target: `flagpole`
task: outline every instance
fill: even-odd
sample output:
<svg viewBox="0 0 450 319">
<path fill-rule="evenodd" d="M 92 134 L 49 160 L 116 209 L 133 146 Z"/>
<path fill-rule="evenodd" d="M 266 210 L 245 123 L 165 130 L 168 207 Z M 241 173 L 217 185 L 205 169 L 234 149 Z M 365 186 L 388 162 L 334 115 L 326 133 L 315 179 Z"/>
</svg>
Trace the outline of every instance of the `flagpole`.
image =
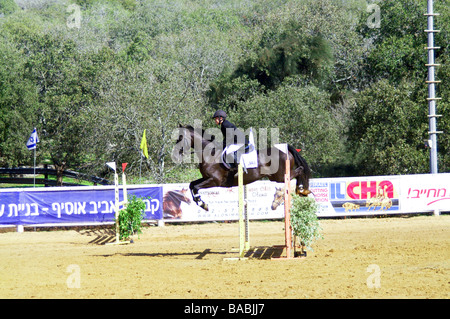
<svg viewBox="0 0 450 319">
<path fill-rule="evenodd" d="M 140 164 L 140 183 L 142 183 L 141 176 L 142 162 L 142 158 L 143 156 L 147 158 L 148 160 L 148 149 L 146 137 L 146 129 L 144 129 L 144 130 L 140 146 L 141 151 Z"/>
<path fill-rule="evenodd" d="M 35 188 L 35 184 L 36 170 L 36 146 L 34 149 L 34 179 L 33 177 L 34 182 L 34 186 Z"/>
<path fill-rule="evenodd" d="M 33 187 L 35 187 L 36 167 L 36 152 L 37 144 L 39 141 L 38 134 L 37 136 L 36 128 L 34 128 L 33 132 L 32 132 L 30 137 L 27 142 L 26 145 L 29 150 L 33 149 L 34 151 L 34 156 L 33 175 Z"/>
</svg>

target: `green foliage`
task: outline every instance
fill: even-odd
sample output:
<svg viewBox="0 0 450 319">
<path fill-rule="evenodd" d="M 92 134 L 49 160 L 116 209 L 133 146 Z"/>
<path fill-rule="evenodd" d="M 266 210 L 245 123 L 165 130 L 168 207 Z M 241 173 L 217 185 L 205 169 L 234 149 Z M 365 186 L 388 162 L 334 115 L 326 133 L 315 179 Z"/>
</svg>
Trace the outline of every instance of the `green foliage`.
<svg viewBox="0 0 450 319">
<path fill-rule="evenodd" d="M 444 134 L 438 134 L 438 156 L 439 170 L 442 172 L 450 172 L 450 134 L 447 133 L 450 132 L 450 81 L 443 79 L 450 79 L 450 58 L 446 60 L 441 60 L 442 65 L 439 69 L 437 75 L 442 80 L 442 84 L 438 85 L 437 95 L 443 99 L 437 102 L 437 114 L 443 114 L 443 116 L 438 119 L 438 125 L 437 123 L 438 130 L 444 131 Z"/>
<path fill-rule="evenodd" d="M 17 4 L 13 1 L 15 0 L 0 0 L 0 16 L 10 14 L 16 11 L 18 8 Z"/>
<path fill-rule="evenodd" d="M 26 149 L 25 144 L 33 128 L 32 126 L 27 126 L 23 123 L 31 123 L 35 118 L 34 112 L 39 105 L 38 99 L 39 97 L 34 85 L 31 80 L 23 78 L 23 72 L 26 62 L 21 51 L 15 48 L 12 42 L 0 36 L 0 166 L 15 166 L 22 165 L 33 158 L 30 152 Z M 18 139 L 23 143 L 23 148 L 17 147 Z"/>
<path fill-rule="evenodd" d="M 312 85 L 305 85 L 301 78 L 290 78 L 285 85 L 272 92 L 256 94 L 246 101 L 238 104 L 235 110 L 230 110 L 229 115 L 239 127 L 267 128 L 269 140 L 271 132 L 269 128 L 278 128 L 280 136 L 279 141 L 286 141 L 295 146 L 302 149 L 302 154 L 308 161 L 314 171 L 320 172 L 325 165 L 342 161 L 343 148 L 340 139 L 342 135 L 343 125 L 338 121 L 331 107 L 330 94 Z M 268 143 L 276 143 L 271 139 Z M 255 129 L 256 133 L 260 130 Z M 265 139 L 260 139 L 265 142 Z"/>
<path fill-rule="evenodd" d="M 360 94 L 352 114 L 353 123 L 349 137 L 352 148 L 361 164 L 359 169 L 362 174 L 369 175 L 426 173 L 428 169 L 427 160 L 427 151 L 424 146 L 424 142 L 427 138 L 427 110 L 423 107 L 423 103 L 416 103 L 413 93 L 414 86 L 406 82 L 402 82 L 398 87 L 391 84 L 386 80 L 381 80 Z"/>
<path fill-rule="evenodd" d="M 364 35 L 373 41 L 374 45 L 374 49 L 368 54 L 364 70 L 367 76 L 366 80 L 375 82 L 380 79 L 388 79 L 392 83 L 398 83 L 403 79 L 408 77 L 421 78 L 425 78 L 427 70 L 423 67 L 426 62 L 426 56 L 423 49 L 427 42 L 425 30 L 426 28 L 426 20 L 423 16 L 424 11 L 426 11 L 426 1 L 411 0 L 399 1 L 390 0 L 380 3 L 380 10 L 382 14 L 383 23 L 380 23 L 380 28 L 368 28 L 366 24 L 362 24 L 361 28 Z"/>
<path fill-rule="evenodd" d="M 290 213 L 291 225 L 293 232 L 294 236 L 298 236 L 303 245 L 308 249 L 312 250 L 311 246 L 315 240 L 323 238 L 320 225 L 316 214 L 318 210 L 318 205 L 314 198 L 308 197 L 301 197 L 297 195 L 292 195 L 292 203 Z"/>
<path fill-rule="evenodd" d="M 118 219 L 119 225 L 119 240 L 125 240 L 130 239 L 131 236 L 142 233 L 141 227 L 141 223 L 145 215 L 145 209 L 146 205 L 142 198 L 138 198 L 134 195 L 133 195 L 124 209 L 120 210 Z"/>
<path fill-rule="evenodd" d="M 426 19 L 423 15 L 428 3 L 424 0 L 405 0 L 401 1 L 387 0 L 379 3 L 382 21 L 379 28 L 368 28 L 365 22 L 366 15 L 361 19 L 359 28 L 362 35 L 371 42 L 370 49 L 365 58 L 360 74 L 362 80 L 352 113 L 348 137 L 348 148 L 354 155 L 354 163 L 359 174 L 370 175 L 428 173 L 429 169 L 429 150 L 425 145 L 428 138 L 428 125 L 427 86 L 425 82 L 427 78 L 427 55 L 423 48 L 427 45 L 427 35 L 423 30 L 427 29 Z M 437 97 L 449 94 L 445 75 L 448 70 L 445 64 L 448 60 L 449 44 L 449 30 L 443 26 L 449 25 L 450 13 L 449 7 L 439 2 L 435 2 L 434 11 L 441 14 L 434 19 L 434 27 L 442 31 L 435 36 L 435 45 L 443 48 L 435 52 L 436 62 L 443 65 L 436 69 L 437 80 L 443 80 L 443 85 L 437 85 Z M 447 134 L 438 134 L 438 150 L 439 172 L 449 171 L 449 154 Z M 450 128 L 448 119 L 450 115 L 446 99 L 437 102 L 437 114 L 443 115 L 437 119 L 438 130 L 448 132 Z"/>
<path fill-rule="evenodd" d="M 229 112 L 231 121 L 243 128 L 279 128 L 281 141 L 297 146 L 313 169 L 315 177 L 324 176 L 370 174 L 398 174 L 428 171 L 428 150 L 420 146 L 427 137 L 426 98 L 426 33 L 425 0 L 395 0 L 379 1 L 381 23 L 379 28 L 369 27 L 367 7 L 374 1 L 356 0 L 308 0 L 194 1 L 72 0 L 81 7 L 81 28 L 72 28 L 67 25 L 69 1 L 16 1 L 24 10 L 18 10 L 13 0 L 0 1 L 0 69 L 0 166 L 31 165 L 33 159 L 25 144 L 33 127 L 37 127 L 41 143 L 37 149 L 37 160 L 108 178 L 104 163 L 111 160 L 130 163 L 127 170 L 131 177 L 138 176 L 141 158 L 139 148 L 143 130 L 147 129 L 150 157 L 142 162 L 143 179 L 159 183 L 183 178 L 183 171 L 191 166 L 176 167 L 170 156 L 173 145 L 172 131 L 179 123 L 192 125 L 195 119 L 203 120 L 204 128 L 212 127 L 211 115 L 218 106 Z M 450 6 L 438 0 L 435 4 L 435 28 L 442 32 L 435 34 L 436 60 L 442 66 L 437 69 L 437 95 L 443 98 L 437 102 L 438 129 L 445 132 L 437 137 L 440 171 L 450 170 L 449 117 L 449 39 Z"/>
<path fill-rule="evenodd" d="M 279 40 L 275 44 L 273 40 L 270 36 L 263 34 L 257 53 L 241 63 L 231 75 L 223 80 L 213 84 L 209 93 L 211 103 L 226 105 L 231 108 L 235 105 L 227 103 L 233 101 L 225 98 L 230 95 L 235 95 L 236 85 L 238 83 L 254 85 L 255 80 L 259 85 L 258 91 L 274 90 L 280 86 L 284 80 L 291 76 L 302 75 L 310 82 L 319 84 L 330 74 L 333 60 L 333 53 L 329 42 L 320 34 L 312 36 L 304 35 L 299 32 L 300 27 L 295 26 L 279 35 L 274 36 Z M 249 96 L 247 92 L 247 96 L 240 94 L 240 100 L 245 101 Z M 264 41 L 268 37 L 272 41 Z M 248 91 L 253 93 L 254 89 Z"/>
<path fill-rule="evenodd" d="M 84 8 L 88 8 L 93 6 L 95 4 L 104 2 L 108 1 L 111 4 L 118 5 L 116 4 L 120 5 L 125 9 L 129 10 L 133 10 L 135 9 L 137 5 L 137 1 L 135 0 L 84 0 L 75 0 L 75 3 L 79 5 Z"/>
</svg>

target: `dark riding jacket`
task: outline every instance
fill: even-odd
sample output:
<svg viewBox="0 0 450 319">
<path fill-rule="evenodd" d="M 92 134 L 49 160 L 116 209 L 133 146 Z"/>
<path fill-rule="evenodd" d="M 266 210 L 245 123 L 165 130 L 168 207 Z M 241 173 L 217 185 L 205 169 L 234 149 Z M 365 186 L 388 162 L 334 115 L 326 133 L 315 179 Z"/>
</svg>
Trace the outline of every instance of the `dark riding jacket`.
<svg viewBox="0 0 450 319">
<path fill-rule="evenodd" d="M 220 128 L 223 135 L 223 148 L 232 144 L 236 144 L 241 143 L 245 144 L 247 143 L 246 138 L 244 133 L 240 130 L 232 123 L 225 119 L 222 123 Z"/>
</svg>

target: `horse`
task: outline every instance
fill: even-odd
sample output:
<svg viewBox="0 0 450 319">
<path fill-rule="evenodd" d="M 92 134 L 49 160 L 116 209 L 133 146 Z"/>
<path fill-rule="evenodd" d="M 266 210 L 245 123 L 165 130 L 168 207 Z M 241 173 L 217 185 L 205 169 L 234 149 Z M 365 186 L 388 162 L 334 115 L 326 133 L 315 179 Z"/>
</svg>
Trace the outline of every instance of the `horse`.
<svg viewBox="0 0 450 319">
<path fill-rule="evenodd" d="M 174 147 L 172 155 L 172 158 L 178 161 L 187 148 L 193 148 L 199 159 L 199 168 L 202 178 L 191 182 L 189 186 L 194 202 L 208 212 L 208 205 L 201 198 L 199 194 L 200 189 L 215 187 L 229 187 L 238 186 L 238 175 L 236 170 L 229 170 L 221 163 L 222 147 L 215 143 L 214 136 L 207 138 L 204 137 L 205 130 L 194 129 L 192 126 L 185 126 L 179 125 L 179 136 L 176 145 L 180 145 L 183 147 Z M 258 164 L 257 168 L 248 168 L 243 177 L 243 184 L 246 185 L 263 178 L 267 178 L 271 181 L 278 182 L 284 182 L 285 176 L 285 167 L 286 159 L 290 160 L 290 175 L 291 179 L 296 178 L 296 194 L 302 196 L 306 196 L 310 193 L 309 188 L 309 182 L 311 171 L 305 159 L 298 153 L 294 147 L 288 144 L 288 154 L 286 154 L 275 147 L 271 147 L 263 150 L 257 150 Z M 275 168 L 271 167 L 275 164 Z"/>
<path fill-rule="evenodd" d="M 163 208 L 164 218 L 178 219 L 182 217 L 181 203 L 184 202 L 190 205 L 190 199 L 186 195 L 187 189 L 183 189 L 181 190 L 173 191 L 169 191 L 164 195 L 163 200 Z"/>
</svg>

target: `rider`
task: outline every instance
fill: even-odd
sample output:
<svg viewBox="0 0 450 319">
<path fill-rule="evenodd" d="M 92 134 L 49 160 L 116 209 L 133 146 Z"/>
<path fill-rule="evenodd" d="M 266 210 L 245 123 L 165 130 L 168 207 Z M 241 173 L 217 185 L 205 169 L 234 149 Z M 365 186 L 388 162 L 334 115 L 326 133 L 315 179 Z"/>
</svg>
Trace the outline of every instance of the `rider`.
<svg viewBox="0 0 450 319">
<path fill-rule="evenodd" d="M 232 144 L 236 144 L 241 143 L 247 144 L 245 134 L 240 130 L 232 123 L 226 119 L 228 114 L 222 110 L 218 110 L 214 113 L 213 118 L 216 124 L 220 126 L 221 131 L 223 135 L 223 149 L 224 149 Z M 230 165 L 233 169 L 237 164 L 237 152 L 234 152 L 234 158 L 230 159 L 227 158 L 227 163 L 232 164 Z"/>
</svg>

